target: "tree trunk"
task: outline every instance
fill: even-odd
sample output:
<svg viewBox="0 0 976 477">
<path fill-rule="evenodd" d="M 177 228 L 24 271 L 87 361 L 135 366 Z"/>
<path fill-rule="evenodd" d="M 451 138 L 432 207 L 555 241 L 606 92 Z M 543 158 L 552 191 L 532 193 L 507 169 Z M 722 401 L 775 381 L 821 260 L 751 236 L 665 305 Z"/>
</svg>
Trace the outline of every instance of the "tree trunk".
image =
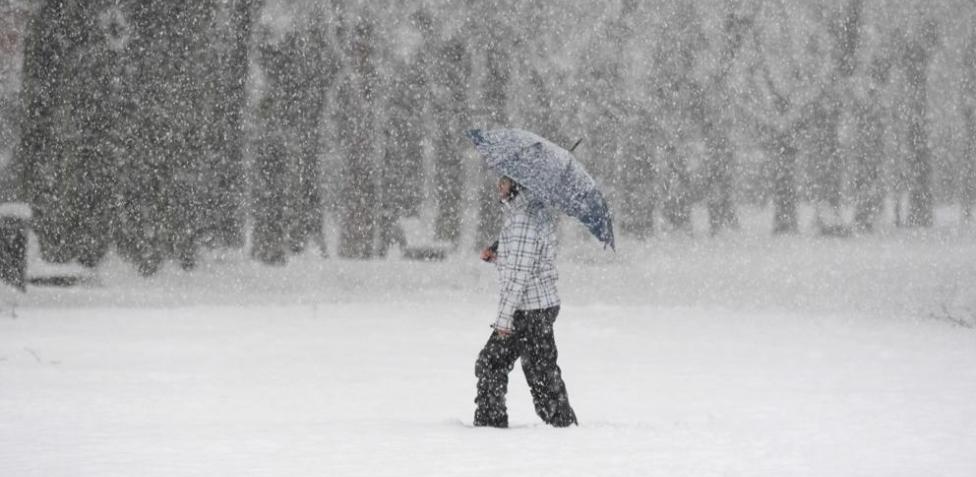
<svg viewBox="0 0 976 477">
<path fill-rule="evenodd" d="M 618 204 L 619 210 L 616 218 L 622 231 L 633 234 L 641 240 L 651 237 L 654 233 L 654 212 L 658 195 L 654 188 L 658 176 L 656 158 L 648 144 L 652 143 L 651 138 L 626 143 L 617 163 L 620 168 L 614 172 L 618 193 Z M 691 218 L 686 209 L 691 207 L 684 199 L 688 184 L 686 175 L 674 175 L 675 167 L 669 167 L 665 179 L 663 205 L 665 215 L 677 229 L 683 227 L 682 218 Z M 665 161 L 670 166 L 675 166 L 674 148 L 670 146 Z M 638 132 L 634 137 L 642 137 Z"/>
<path fill-rule="evenodd" d="M 965 131 L 967 131 L 967 140 L 966 149 L 963 157 L 962 186 L 961 200 L 962 204 L 962 216 L 963 222 L 968 224 L 973 222 L 973 209 L 976 204 L 976 109 L 972 106 L 968 106 L 964 108 L 965 126 Z"/>
<path fill-rule="evenodd" d="M 841 185 L 843 170 L 838 135 L 838 130 L 840 119 L 840 105 L 829 96 L 816 103 L 811 124 L 814 155 L 812 159 L 813 197 L 818 206 L 816 220 L 820 234 L 833 235 L 848 228 L 841 220 L 840 209 L 842 204 Z"/>
<path fill-rule="evenodd" d="M 973 32 L 967 40 L 964 59 L 965 70 L 964 74 L 962 106 L 964 119 L 964 130 L 967 138 L 962 160 L 963 168 L 961 201 L 962 205 L 962 219 L 965 224 L 973 223 L 973 209 L 976 204 L 976 32 Z"/>
<path fill-rule="evenodd" d="M 377 222 L 376 217 L 376 204 L 375 168 L 372 163 L 371 150 L 367 133 L 370 129 L 366 121 L 361 121 L 355 127 L 360 133 L 353 137 L 345 149 L 346 153 L 346 162 L 343 170 L 341 227 L 338 255 L 345 258 L 368 259 L 374 255 L 374 242 Z"/>
<path fill-rule="evenodd" d="M 296 171 L 294 200 L 295 204 L 293 218 L 289 225 L 288 237 L 290 250 L 295 253 L 305 250 L 310 241 L 321 246 L 323 255 L 327 253 L 323 236 L 324 216 L 321 188 L 319 156 L 322 132 L 320 122 L 326 106 L 326 95 L 333 78 L 332 72 L 338 69 L 327 55 L 328 48 L 325 42 L 325 32 L 320 28 L 313 28 L 300 39 L 291 53 L 296 59 L 291 62 L 294 88 L 288 99 L 291 121 L 298 143 L 294 152 L 296 159 Z"/>
<path fill-rule="evenodd" d="M 299 93 L 294 87 L 296 53 L 293 49 L 298 36 L 292 33 L 285 40 L 258 45 L 259 61 L 267 81 L 266 93 L 259 101 L 256 113 L 259 134 L 255 142 L 255 152 L 252 173 L 252 211 L 253 227 L 251 256 L 264 263 L 275 265 L 283 264 L 287 261 L 288 233 L 292 227 L 296 203 L 293 197 L 300 192 L 295 180 L 298 151 L 288 146 L 295 142 L 297 121 L 292 107 L 295 102 L 291 97 Z"/>
<path fill-rule="evenodd" d="M 305 91 L 308 95 L 303 97 L 307 102 L 297 131 L 300 143 L 297 153 L 297 183 L 295 217 L 291 224 L 291 229 L 288 233 L 289 248 L 294 254 L 305 250 L 310 241 L 324 248 L 323 230 L 324 224 L 324 214 L 321 191 L 318 154 L 321 149 L 321 130 L 319 124 L 319 119 L 324 109 L 324 96 Z M 328 251 L 323 248 L 321 251 L 324 255 Z"/>
<path fill-rule="evenodd" d="M 263 5 L 263 0 L 236 0 L 231 11 L 232 44 L 222 63 L 222 73 L 219 77 L 220 83 L 216 89 L 220 94 L 215 100 L 215 111 L 216 133 L 214 148 L 217 157 L 215 197 L 213 207 L 213 223 L 216 245 L 238 248 L 243 247 L 245 241 L 244 228 L 245 216 L 242 206 L 245 195 L 245 177 L 244 154 L 246 138 L 244 132 L 244 114 L 247 104 L 246 87 L 249 68 L 249 50 L 255 18 Z"/>
<path fill-rule="evenodd" d="M 729 135 L 725 113 L 722 109 L 729 90 L 728 77 L 744 41 L 745 35 L 753 26 L 754 19 L 741 15 L 734 11 L 734 4 L 728 3 L 732 9 L 726 13 L 723 25 L 724 47 L 723 45 L 717 73 L 704 90 L 698 87 L 694 98 L 707 151 L 704 164 L 705 172 L 704 188 L 709 221 L 709 232 L 713 237 L 726 228 L 736 229 L 740 226 L 733 196 L 734 183 L 733 170 L 735 154 Z"/>
<path fill-rule="evenodd" d="M 691 217 L 691 204 L 692 200 L 690 176 L 688 172 L 686 161 L 677 152 L 673 146 L 668 146 L 666 150 L 664 161 L 664 176 L 662 180 L 663 187 L 662 212 L 666 220 L 677 230 L 692 233 Z"/>
<path fill-rule="evenodd" d="M 346 258 L 368 259 L 374 256 L 377 225 L 378 195 L 376 188 L 379 177 L 373 154 L 374 115 L 373 99 L 376 79 L 373 63 L 373 27 L 370 19 L 362 18 L 355 27 L 350 45 L 351 72 L 339 92 L 340 103 L 338 108 L 346 117 L 341 133 L 345 158 L 342 177 L 340 212 L 342 225 L 340 234 L 339 255 Z"/>
<path fill-rule="evenodd" d="M 454 134 L 454 127 L 446 131 L 439 131 L 436 138 L 435 155 L 434 194 L 437 200 L 438 210 L 435 222 L 435 238 L 457 245 L 461 231 L 462 179 L 461 155 L 458 145 L 461 136 Z"/>
<path fill-rule="evenodd" d="M 850 227 L 841 216 L 843 178 L 845 170 L 838 137 L 848 81 L 854 74 L 857 64 L 857 51 L 860 35 L 863 0 L 850 0 L 845 6 L 843 11 L 828 20 L 828 29 L 832 37 L 833 75 L 825 86 L 825 97 L 814 105 L 815 109 L 812 125 L 814 132 L 815 150 L 813 174 L 814 198 L 818 205 L 816 221 L 820 228 L 820 234 L 849 236 Z"/>
<path fill-rule="evenodd" d="M 442 84 L 440 88 L 435 86 L 435 90 L 443 93 L 434 95 L 434 112 L 437 129 L 435 160 L 435 182 L 434 189 L 438 204 L 438 214 L 435 226 L 435 235 L 437 239 L 451 242 L 456 246 L 460 238 L 461 230 L 461 217 L 463 200 L 462 153 L 461 145 L 464 139 L 461 125 L 470 123 L 467 111 L 467 87 L 471 70 L 471 62 L 463 42 L 458 38 L 453 38 L 437 49 L 438 58 L 435 64 L 441 66 L 433 81 Z"/>
<path fill-rule="evenodd" d="M 379 234 L 378 255 L 385 256 L 389 248 L 395 244 L 405 246 L 406 237 L 398 222 L 400 218 L 418 215 L 423 197 L 424 158 L 422 145 L 423 137 L 421 126 L 423 122 L 423 74 L 419 63 L 409 60 L 396 66 L 405 73 L 392 78 L 390 96 L 386 108 L 388 112 L 385 133 L 383 163 L 380 171 L 379 206 Z"/>
<path fill-rule="evenodd" d="M 715 126 L 710 118 L 706 118 L 703 129 L 705 144 L 707 149 L 704 166 L 705 170 L 704 190 L 709 220 L 710 235 L 716 235 L 722 230 L 728 228 L 738 228 L 738 219 L 734 202 L 732 195 L 733 189 L 732 165 L 734 156 L 730 142 L 726 134 Z"/>
<path fill-rule="evenodd" d="M 875 104 L 877 97 L 873 95 L 868 99 L 860 101 L 855 110 L 855 117 L 854 176 L 853 181 L 855 209 L 853 226 L 857 232 L 872 232 L 883 205 L 883 192 L 881 188 L 881 161 L 884 144 L 883 125 Z"/>
<path fill-rule="evenodd" d="M 909 199 L 907 225 L 911 227 L 929 227 L 933 225 L 934 213 L 933 195 L 931 190 L 932 162 L 928 141 L 927 98 L 927 71 L 929 55 L 924 46 L 916 42 L 910 46 L 906 56 L 906 70 L 910 91 L 908 100 L 909 116 L 909 139 L 910 155 L 908 167 L 909 177 Z"/>
<path fill-rule="evenodd" d="M 777 234 L 794 233 L 798 231 L 797 209 L 798 201 L 795 176 L 796 168 L 796 151 L 790 131 L 785 133 L 777 133 L 773 140 L 772 161 L 774 220 L 773 232 Z"/>
<path fill-rule="evenodd" d="M 252 242 L 251 257 L 266 264 L 279 265 L 286 263 L 285 242 L 285 226 L 284 207 L 281 206 L 282 195 L 288 188 L 285 178 L 287 174 L 286 148 L 279 134 L 273 129 L 264 131 L 261 138 L 257 141 L 254 162 L 253 210 L 254 226 L 252 234 Z M 259 112 L 260 116 L 272 114 L 270 102 L 266 100 Z"/>
</svg>

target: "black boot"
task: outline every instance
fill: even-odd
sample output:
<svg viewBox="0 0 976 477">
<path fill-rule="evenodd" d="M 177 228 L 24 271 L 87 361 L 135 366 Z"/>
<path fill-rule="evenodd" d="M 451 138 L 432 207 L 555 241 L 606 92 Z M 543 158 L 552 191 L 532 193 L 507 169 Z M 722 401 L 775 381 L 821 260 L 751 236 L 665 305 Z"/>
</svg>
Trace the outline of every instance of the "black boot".
<svg viewBox="0 0 976 477">
<path fill-rule="evenodd" d="M 579 425 L 575 414 L 572 408 L 568 406 L 566 406 L 553 415 L 549 423 L 551 425 L 555 427 L 567 427 L 571 425 Z"/>
<path fill-rule="evenodd" d="M 508 417 L 506 413 L 484 411 L 479 408 L 475 413 L 473 424 L 476 427 L 483 427 L 508 428 Z"/>
</svg>

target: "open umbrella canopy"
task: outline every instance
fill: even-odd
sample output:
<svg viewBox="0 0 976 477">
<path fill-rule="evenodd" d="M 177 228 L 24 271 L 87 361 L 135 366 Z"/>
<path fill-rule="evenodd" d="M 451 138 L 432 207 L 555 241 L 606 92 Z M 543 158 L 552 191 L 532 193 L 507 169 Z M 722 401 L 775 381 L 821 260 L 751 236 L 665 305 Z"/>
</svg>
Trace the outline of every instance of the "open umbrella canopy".
<svg viewBox="0 0 976 477">
<path fill-rule="evenodd" d="M 498 129 L 488 130 L 472 129 L 466 133 L 489 167 L 498 174 L 510 177 L 521 185 L 534 198 L 559 209 L 582 222 L 594 236 L 606 245 L 614 249 L 614 240 L 611 214 L 606 202 L 595 181 L 569 151 L 533 133 L 518 129 Z"/>
</svg>

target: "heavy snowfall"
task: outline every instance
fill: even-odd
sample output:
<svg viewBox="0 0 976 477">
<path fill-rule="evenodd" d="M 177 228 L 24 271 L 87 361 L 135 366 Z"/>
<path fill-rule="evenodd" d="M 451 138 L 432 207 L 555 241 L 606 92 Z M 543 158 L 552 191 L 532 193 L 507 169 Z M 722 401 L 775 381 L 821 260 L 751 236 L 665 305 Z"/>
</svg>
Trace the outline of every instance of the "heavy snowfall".
<svg viewBox="0 0 976 477">
<path fill-rule="evenodd" d="M 976 6 L 964 0 L 713 0 L 489 1 L 229 0 L 0 0 L 0 476 L 406 475 L 969 476 L 976 472 L 976 41 Z M 497 176 L 464 136 L 469 129 L 521 128 L 570 150 L 606 197 L 616 235 L 615 250 L 604 246 L 575 218 L 560 213 L 558 267 L 561 310 L 554 327 L 560 367 L 580 425 L 557 429 L 539 421 L 520 365 L 510 373 L 508 429 L 473 427 L 476 356 L 492 332 L 499 301 L 495 267 L 478 259 L 480 250 L 498 237 L 501 212 L 494 186 Z"/>
</svg>

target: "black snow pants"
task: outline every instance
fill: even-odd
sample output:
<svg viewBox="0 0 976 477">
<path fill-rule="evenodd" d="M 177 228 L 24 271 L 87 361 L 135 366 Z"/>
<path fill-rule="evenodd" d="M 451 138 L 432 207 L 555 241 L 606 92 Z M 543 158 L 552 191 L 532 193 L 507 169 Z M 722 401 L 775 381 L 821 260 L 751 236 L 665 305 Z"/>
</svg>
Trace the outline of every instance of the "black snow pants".
<svg viewBox="0 0 976 477">
<path fill-rule="evenodd" d="M 504 338 L 494 331 L 477 358 L 475 372 L 478 379 L 474 426 L 508 427 L 508 418 L 505 397 L 507 393 L 508 375 L 513 368 L 515 361 L 521 358 L 523 371 L 530 389 L 536 413 L 546 423 L 560 428 L 578 423 L 575 414 L 569 403 L 567 393 L 557 361 L 558 355 L 553 333 L 553 324 L 559 312 L 559 307 L 515 312 L 513 321 L 514 333 Z"/>
</svg>

